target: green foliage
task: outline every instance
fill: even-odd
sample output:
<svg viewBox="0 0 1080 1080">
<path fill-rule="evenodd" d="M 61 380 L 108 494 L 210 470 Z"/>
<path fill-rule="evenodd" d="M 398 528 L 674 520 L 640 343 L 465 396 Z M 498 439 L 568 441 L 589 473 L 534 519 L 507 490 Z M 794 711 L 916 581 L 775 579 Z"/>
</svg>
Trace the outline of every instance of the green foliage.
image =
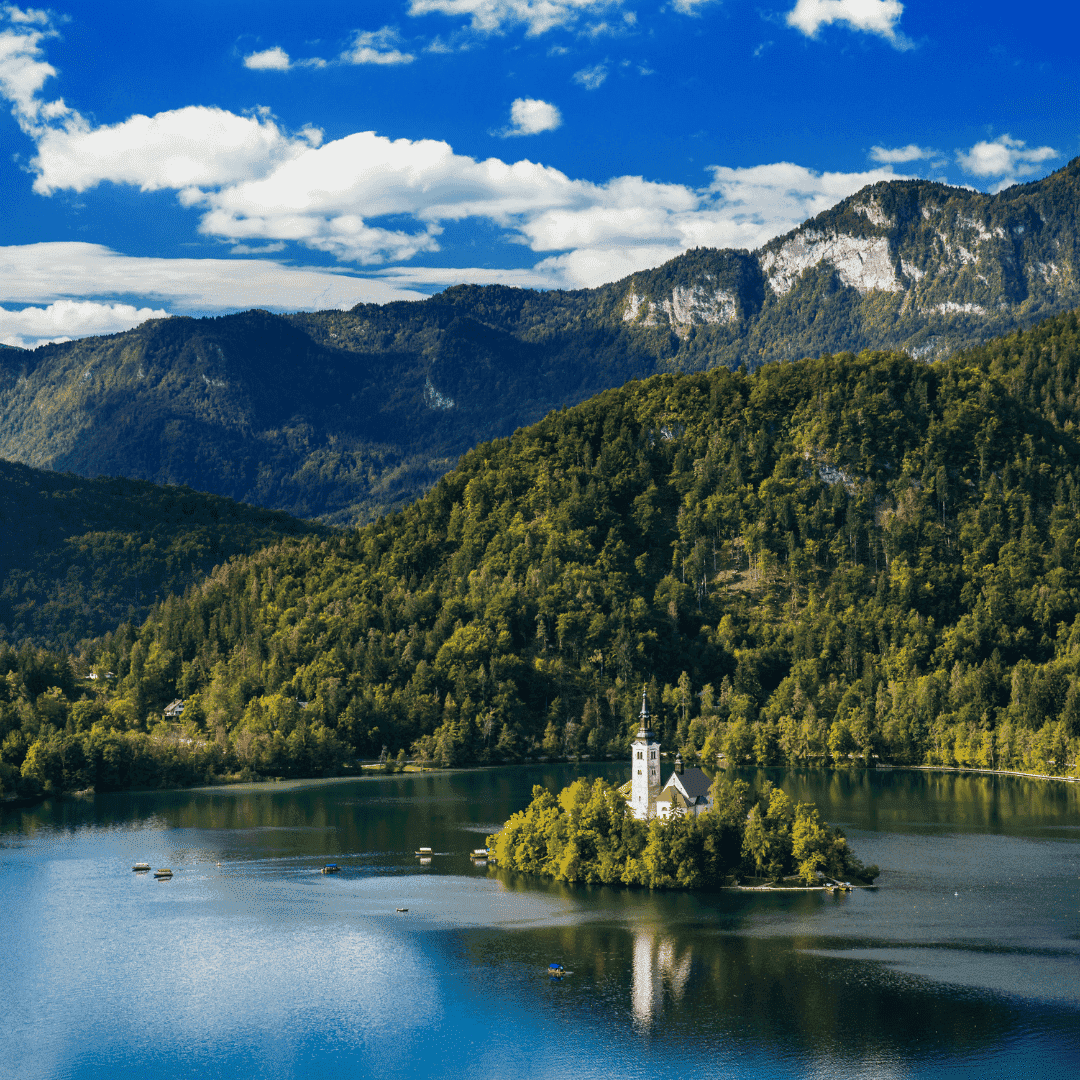
<svg viewBox="0 0 1080 1080">
<path fill-rule="evenodd" d="M 665 889 L 708 888 L 727 883 L 740 873 L 779 878 L 797 873 L 809 884 L 817 881 L 819 871 L 831 877 L 873 881 L 878 868 L 864 868 L 850 852 L 841 833 L 820 822 L 816 808 L 806 804 L 793 805 L 781 790 L 768 786 L 755 798 L 745 783 L 722 776 L 713 785 L 714 806 L 699 816 L 676 814 L 646 822 L 634 819 L 625 796 L 602 780 L 578 780 L 556 796 L 537 784 L 528 808 L 511 816 L 500 832 L 486 839 L 493 860 L 500 868 L 587 884 L 623 884 Z"/>
<path fill-rule="evenodd" d="M 229 561 L 182 596 L 169 597 L 137 628 L 129 624 L 86 644 L 75 659 L 80 674 L 115 672 L 116 680 L 38 678 L 32 690 L 8 690 L 13 762 L 91 705 L 107 727 L 152 735 L 174 696 L 188 700 L 192 745 L 220 746 L 222 768 L 280 775 L 403 750 L 444 765 L 627 753 L 644 682 L 662 743 L 709 767 L 722 755 L 729 765 L 922 763 L 1074 774 L 1080 739 L 1080 451 L 1074 435 L 1080 407 L 1080 328 L 1072 314 L 947 361 L 926 364 L 898 354 L 866 353 L 767 366 L 752 376 L 721 370 L 636 381 L 473 450 L 418 503 L 349 533 L 292 542 Z M 763 869 L 790 854 L 758 848 Z"/>
<path fill-rule="evenodd" d="M 181 594 L 214 568 L 236 555 L 254 552 L 283 539 L 329 535 L 327 528 L 269 511 L 179 487 L 160 487 L 144 482 L 119 479 L 86 480 L 0 460 L 0 639 L 33 641 L 44 646 L 73 648 L 80 640 L 112 630 L 124 620 L 141 624 L 153 606 L 171 593 Z"/>
</svg>

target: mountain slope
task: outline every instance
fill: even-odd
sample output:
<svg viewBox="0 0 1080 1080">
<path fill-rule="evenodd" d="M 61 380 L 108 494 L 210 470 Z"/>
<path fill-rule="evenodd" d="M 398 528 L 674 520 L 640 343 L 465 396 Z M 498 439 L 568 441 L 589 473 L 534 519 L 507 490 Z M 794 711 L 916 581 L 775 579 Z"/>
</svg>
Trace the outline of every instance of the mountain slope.
<svg viewBox="0 0 1080 1080">
<path fill-rule="evenodd" d="M 128 626 L 87 645 L 81 662 L 117 672 L 116 684 L 102 690 L 49 681 L 52 659 L 19 660 L 19 674 L 0 682 L 1 781 L 41 787 L 192 779 L 223 771 L 302 776 L 337 767 L 352 756 L 409 749 L 448 764 L 580 753 L 625 754 L 646 683 L 656 731 L 689 760 L 788 763 L 962 764 L 1074 773 L 1080 742 L 1080 322 L 1074 313 L 939 362 L 879 351 L 768 365 L 750 376 L 721 369 L 634 381 L 472 451 L 417 504 L 330 540 L 283 545 L 232 562 L 180 598 L 168 598 L 138 630 Z M 165 703 L 185 698 L 184 731 L 159 724 Z M 16 662 L 0 649 L 0 671 Z"/>
<path fill-rule="evenodd" d="M 318 525 L 192 490 L 121 479 L 91 480 L 0 461 L 0 640 L 28 640 L 53 647 L 74 647 L 80 640 L 114 629 L 123 619 L 141 624 L 154 604 L 197 583 L 217 565 L 287 539 L 327 536 L 330 531 Z"/>
<path fill-rule="evenodd" d="M 283 316 L 256 311 L 215 319 L 154 321 L 123 335 L 0 353 L 0 457 L 87 475 L 118 474 L 189 486 L 345 525 L 403 505 L 429 487 L 472 445 L 534 422 L 548 412 L 639 376 L 744 364 L 751 370 L 773 361 L 864 348 L 904 349 L 919 357 L 942 356 L 1080 305 L 1080 163 L 1079 159 L 1045 179 L 991 196 L 923 181 L 894 181 L 869 187 L 756 252 L 695 249 L 661 267 L 597 289 L 547 293 L 501 287 L 458 286 L 425 301 Z"/>
</svg>

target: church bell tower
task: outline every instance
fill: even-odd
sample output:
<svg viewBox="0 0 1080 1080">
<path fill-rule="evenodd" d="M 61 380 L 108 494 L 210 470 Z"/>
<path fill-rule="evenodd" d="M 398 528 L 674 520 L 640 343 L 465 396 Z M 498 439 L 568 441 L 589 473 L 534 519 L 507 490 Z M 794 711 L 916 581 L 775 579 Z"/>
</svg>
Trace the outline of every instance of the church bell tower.
<svg viewBox="0 0 1080 1080">
<path fill-rule="evenodd" d="M 660 746 L 649 726 L 645 689 L 643 687 L 642 704 L 638 731 L 632 744 L 632 773 L 631 810 L 636 818 L 647 820 L 655 815 L 655 800 L 660 788 Z"/>
</svg>

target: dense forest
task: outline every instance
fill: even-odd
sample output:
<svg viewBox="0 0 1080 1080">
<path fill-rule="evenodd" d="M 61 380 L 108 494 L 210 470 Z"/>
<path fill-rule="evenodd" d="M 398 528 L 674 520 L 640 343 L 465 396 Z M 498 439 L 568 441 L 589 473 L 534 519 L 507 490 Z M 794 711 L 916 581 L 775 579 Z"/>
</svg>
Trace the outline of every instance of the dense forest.
<svg viewBox="0 0 1080 1080">
<path fill-rule="evenodd" d="M 874 348 L 936 359 L 1080 305 L 1080 164 L 1079 158 L 1048 177 L 991 195 L 924 181 L 891 181 L 866 188 L 755 252 L 696 248 L 658 267 L 594 289 L 544 291 L 462 284 L 424 300 L 282 316 L 256 310 L 217 318 L 153 320 L 124 334 L 0 352 L 0 457 L 90 476 L 117 475 L 191 487 L 347 527 L 417 499 L 470 448 L 635 377 L 800 360 L 806 356 Z"/>
<path fill-rule="evenodd" d="M 71 649 L 84 639 L 116 628 L 123 620 L 141 624 L 155 604 L 203 579 L 213 568 L 236 555 L 253 553 L 287 537 L 329 536 L 333 531 L 321 525 L 189 489 L 116 478 L 90 480 L 0 460 L 0 639 Z"/>
<path fill-rule="evenodd" d="M 1080 446 L 1080 330 L 1074 313 L 933 364 L 890 353 L 845 354 L 765 367 L 753 375 L 722 369 L 634 381 L 472 451 L 419 502 L 360 529 L 323 539 L 291 540 L 223 564 L 209 578 L 158 605 L 142 625 L 128 624 L 84 644 L 74 658 L 27 648 L 0 650 L 0 751 L 5 785 L 24 791 L 190 781 L 218 775 L 313 775 L 389 748 L 446 765 L 626 752 L 644 683 L 662 742 L 692 762 L 957 764 L 1063 773 L 1074 770 L 1080 737 Z M 165 721 L 162 709 L 176 697 L 185 701 L 182 718 Z"/>
<path fill-rule="evenodd" d="M 617 789 L 599 779 L 590 784 L 581 778 L 556 795 L 540 785 L 534 786 L 531 804 L 511 817 L 500 832 L 487 838 L 492 860 L 501 868 L 585 884 L 624 884 L 666 889 L 716 887 L 744 878 L 771 881 L 794 877 L 806 885 L 819 884 L 821 876 L 870 884 L 879 874 L 877 866 L 864 867 L 847 845 L 842 832 L 828 827 L 812 804 L 794 803 L 784 791 L 768 783 L 759 792 L 752 792 L 748 783 L 720 772 L 710 789 L 711 808 L 699 815 L 677 813 L 648 821 L 634 819 L 627 801 Z"/>
</svg>

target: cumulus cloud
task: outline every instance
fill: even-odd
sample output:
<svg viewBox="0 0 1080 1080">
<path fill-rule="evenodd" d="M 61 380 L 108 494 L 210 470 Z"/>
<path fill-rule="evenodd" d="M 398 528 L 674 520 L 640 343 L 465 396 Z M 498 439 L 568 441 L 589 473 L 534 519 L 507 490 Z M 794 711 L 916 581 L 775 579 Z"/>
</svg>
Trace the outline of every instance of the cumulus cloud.
<svg viewBox="0 0 1080 1080">
<path fill-rule="evenodd" d="M 520 98 L 513 101 L 511 108 L 510 125 L 497 133 L 505 137 L 536 134 L 557 129 L 562 123 L 561 113 L 557 107 L 542 100 L 526 98 Z"/>
<path fill-rule="evenodd" d="M 321 133 L 309 128 L 298 135 L 287 135 L 265 111 L 243 117 L 216 107 L 190 106 L 153 115 L 135 115 L 120 123 L 95 127 L 78 114 L 70 114 L 61 125 L 44 127 L 34 132 L 38 153 L 30 164 L 36 174 L 33 190 L 46 195 L 62 190 L 82 192 L 104 181 L 138 186 L 142 190 L 177 189 L 186 201 L 197 201 L 199 188 L 249 180 L 321 143 Z"/>
<path fill-rule="evenodd" d="M 885 38 L 896 48 L 908 48 L 912 44 L 897 28 L 904 7 L 900 0 L 797 0 L 796 7 L 787 15 L 786 22 L 809 37 L 815 37 L 822 26 L 834 23 L 844 23 L 852 29 L 875 34 Z"/>
<path fill-rule="evenodd" d="M 316 57 L 293 61 L 285 50 L 278 46 L 244 56 L 244 64 L 248 69 L 286 71 L 297 67 L 324 68 L 334 65 L 398 65 L 412 63 L 415 59 L 414 54 L 402 51 L 400 34 L 395 27 L 386 26 L 376 31 L 355 31 L 352 43 L 331 61 Z"/>
<path fill-rule="evenodd" d="M 957 151 L 956 160 L 963 170 L 971 175 L 982 178 L 1000 177 L 991 190 L 1000 190 L 1015 183 L 1020 179 L 1034 175 L 1040 171 L 1044 163 L 1060 156 L 1058 151 L 1048 146 L 1028 148 L 1024 140 L 1013 139 L 1007 133 L 992 141 L 981 141 L 966 151 Z"/>
<path fill-rule="evenodd" d="M 277 46 L 268 49 L 250 54 L 244 57 L 244 66 L 253 70 L 289 70 L 291 63 L 289 55 L 281 48 Z"/>
<path fill-rule="evenodd" d="M 116 333 L 130 329 L 150 319 L 168 317 L 170 313 L 162 309 L 137 308 L 130 304 L 87 301 L 60 300 L 45 307 L 27 307 L 12 311 L 0 306 L 0 343 L 28 348 L 49 342 L 67 341 L 73 338 Z"/>
<path fill-rule="evenodd" d="M 897 164 L 926 159 L 933 157 L 938 152 L 931 148 L 922 148 L 915 144 L 909 144 L 903 147 L 893 148 L 888 148 L 876 145 L 871 148 L 870 155 L 871 159 L 877 162 L 885 164 Z"/>
<path fill-rule="evenodd" d="M 201 233 L 233 245 L 236 252 L 267 252 L 285 244 L 325 252 L 340 260 L 375 267 L 438 251 L 442 232 L 449 224 L 471 219 L 495 224 L 506 238 L 538 253 L 531 281 L 553 287 L 595 285 L 659 263 L 692 246 L 755 247 L 869 183 L 895 177 L 890 166 L 859 173 L 818 173 L 786 162 L 747 169 L 713 168 L 703 186 L 658 182 L 639 176 L 617 176 L 601 184 L 575 178 L 538 162 L 472 159 L 439 140 L 391 139 L 368 130 L 323 143 L 318 131 L 289 132 L 265 110 L 242 117 L 221 109 L 192 106 L 99 127 L 70 110 L 31 128 L 39 150 L 31 162 L 36 190 L 45 196 L 61 190 L 84 192 L 105 181 L 150 191 L 174 189 L 181 203 L 198 213 Z M 159 295 L 195 310 L 206 306 L 217 291 L 226 307 L 275 304 L 275 290 L 288 279 L 291 291 L 283 306 L 339 306 L 341 291 L 350 290 L 353 304 L 372 281 L 323 271 L 299 271 L 265 260 L 155 260 L 139 262 L 139 274 L 125 277 L 136 263 L 97 250 L 88 262 L 84 245 L 79 259 L 53 251 L 36 279 L 38 294 L 18 302 L 38 303 L 92 295 L 112 301 Z M 520 129 L 549 127 L 555 115 L 548 103 L 519 99 L 511 118 Z M 388 299 L 404 279 L 387 277 L 381 285 Z M 25 268 L 7 275 L 8 286 L 18 289 Z M 44 80 L 39 80 L 28 107 L 32 112 Z M 301 272 L 315 275 L 307 286 L 297 286 Z M 334 299 L 314 300 L 316 286 Z M 27 249 L 20 249 L 20 263 L 33 262 Z M 8 303 L 16 302 L 16 292 L 0 292 Z M 253 283 L 241 297 L 240 279 Z M 179 273 L 183 288 L 168 277 Z"/>
<path fill-rule="evenodd" d="M 402 51 L 399 47 L 401 40 L 397 30 L 389 25 L 375 31 L 358 31 L 350 48 L 345 50 L 338 59 L 343 63 L 358 65 L 372 64 L 379 65 L 397 65 L 411 63 L 415 58 L 414 54 Z"/>
<path fill-rule="evenodd" d="M 582 14 L 592 14 L 621 5 L 622 0 L 411 0 L 409 15 L 420 16 L 436 13 L 452 16 L 469 18 L 471 27 L 475 31 L 486 34 L 500 33 L 511 26 L 524 25 L 528 36 L 537 36 L 554 29 L 573 27 Z"/>
<path fill-rule="evenodd" d="M 573 74 L 572 79 L 588 90 L 598 89 L 606 79 L 608 74 L 608 68 L 606 63 L 600 63 L 580 70 Z"/>
</svg>

